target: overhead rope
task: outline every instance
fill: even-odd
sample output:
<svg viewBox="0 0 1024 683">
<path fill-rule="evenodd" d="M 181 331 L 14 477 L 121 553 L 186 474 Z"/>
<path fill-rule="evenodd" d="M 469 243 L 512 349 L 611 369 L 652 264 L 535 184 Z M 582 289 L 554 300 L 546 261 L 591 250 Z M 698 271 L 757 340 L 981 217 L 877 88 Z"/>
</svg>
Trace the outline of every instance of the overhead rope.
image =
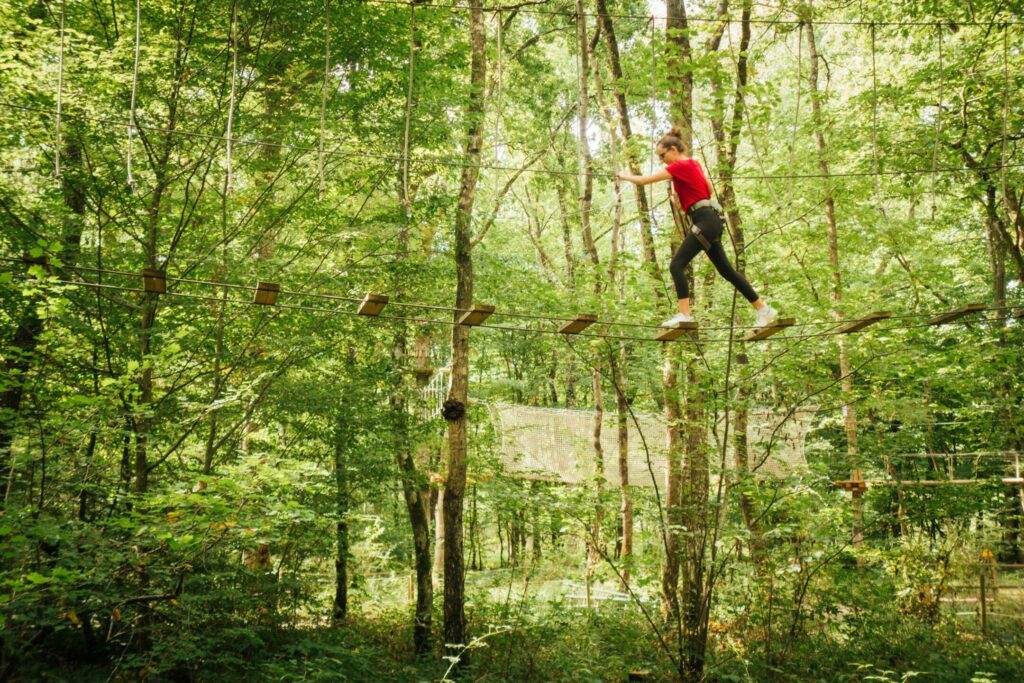
<svg viewBox="0 0 1024 683">
<path fill-rule="evenodd" d="M 838 26 L 866 26 L 873 23 L 884 26 L 906 27 L 917 26 L 931 26 L 935 20 L 905 21 L 895 21 L 821 20 L 815 19 L 815 24 Z M 575 17 L 577 13 L 564 10 L 541 9 L 536 6 L 525 6 L 520 4 L 492 6 L 488 11 L 516 11 L 523 14 Z M 687 21 L 693 23 L 738 23 L 742 19 L 730 16 L 712 17 L 688 17 Z M 470 5 L 456 3 L 450 4 L 443 4 L 420 3 L 420 7 L 427 9 L 435 9 L 449 11 L 460 11 L 470 9 Z M 803 19 L 751 18 L 749 23 L 772 25 L 780 24 L 787 25 L 796 25 L 801 23 Z M 649 19 L 652 15 L 620 12 L 606 14 L 611 19 Z M 990 27 L 992 22 L 962 21 L 957 18 L 946 18 L 941 20 L 961 26 L 975 26 Z M 386 5 L 404 5 L 407 0 L 367 0 L 367 4 Z M 1023 21 L 1005 22 L 1005 25 L 1024 25 Z M 654 15 L 658 21 L 666 21 L 668 16 Z M 599 13 L 582 13 L 588 17 L 598 17 Z"/>
<path fill-rule="evenodd" d="M 58 65 L 58 79 L 56 105 L 57 106 L 55 132 L 55 177 L 59 179 L 62 177 L 61 160 L 63 143 L 61 127 L 62 119 L 62 100 L 65 45 L 65 0 L 61 0 L 60 9 L 60 43 Z"/>
<path fill-rule="evenodd" d="M 987 166 L 969 167 L 918 168 L 885 170 L 878 173 L 883 176 L 919 175 L 985 171 L 997 171 L 1002 167 L 999 163 Z M 232 143 L 249 146 L 276 148 L 291 151 L 317 152 L 316 146 L 274 142 L 248 138 L 233 138 Z M 518 167 L 481 164 L 469 164 L 470 167 L 487 170 L 511 171 L 556 176 L 577 176 L 576 172 L 532 167 L 524 169 Z M 325 157 L 373 159 L 383 161 L 402 162 L 402 155 L 376 153 L 368 151 L 338 151 L 325 151 Z M 225 141 L 225 136 L 146 125 L 137 125 L 136 129 L 192 138 Z M 819 173 L 751 175 L 735 175 L 732 179 L 749 181 L 817 179 L 824 176 Z M 467 166 L 464 161 L 425 155 L 413 160 L 418 163 L 460 168 Z M 120 119 L 63 113 L 64 118 L 113 125 L 131 125 Z M 56 114 L 56 109 L 24 105 L 0 99 L 0 107 L 30 112 Z M 831 172 L 829 178 L 852 177 L 867 177 L 873 175 L 873 171 L 853 171 L 849 172 Z M 594 176 L 611 180 L 615 177 L 613 173 L 593 173 Z M 1006 168 L 1024 168 L 1024 162 L 1006 163 Z"/>
<path fill-rule="evenodd" d="M 411 198 L 409 180 L 410 142 L 412 107 L 415 69 L 415 0 L 410 0 L 408 4 L 409 8 L 408 29 L 409 52 L 408 65 L 408 72 L 402 159 L 402 188 L 403 194 L 402 201 L 407 221 L 411 218 Z"/>
<path fill-rule="evenodd" d="M 327 94 L 329 85 L 330 73 L 331 26 L 330 21 L 331 8 L 330 0 L 325 0 L 325 62 L 321 96 L 318 147 L 318 160 L 317 169 L 319 182 L 318 193 L 318 199 L 322 202 L 326 189 L 324 169 L 325 141 L 325 125 Z"/>
<path fill-rule="evenodd" d="M 495 165 L 500 164 L 503 150 L 502 134 L 503 98 L 503 29 L 502 14 L 499 10 L 495 15 L 497 39 L 496 72 L 496 95 L 495 118 Z M 496 172 L 493 177 L 495 198 L 499 196 L 500 177 Z"/>
<path fill-rule="evenodd" d="M 232 58 L 232 65 L 226 136 L 226 169 L 225 190 L 227 194 L 234 193 L 234 187 L 232 173 L 232 132 L 235 103 L 237 68 L 237 0 L 232 2 L 231 40 Z"/>
<path fill-rule="evenodd" d="M 1003 96 L 1002 119 L 1002 131 L 1000 165 L 1003 166 L 1007 160 L 1008 122 L 1009 93 L 1010 85 L 1008 63 L 1008 28 L 1004 23 L 1003 28 L 1002 52 L 1003 62 Z M 1005 166 L 1000 171 L 1000 181 L 1004 204 L 1009 205 L 1006 172 Z"/>
<path fill-rule="evenodd" d="M 935 117 L 935 131 L 933 144 L 931 168 L 933 172 L 930 176 L 931 212 L 931 220 L 934 224 L 936 211 L 936 176 L 934 172 L 937 162 L 942 125 L 944 87 L 943 38 L 943 30 L 942 23 L 936 24 L 937 36 L 938 68 L 938 99 Z"/>
<path fill-rule="evenodd" d="M 135 192 L 136 186 L 133 173 L 133 139 L 137 125 L 136 112 L 136 100 L 139 66 L 141 35 L 141 0 L 136 0 L 135 42 L 134 51 L 134 61 L 130 103 L 130 110 L 128 126 L 128 140 L 126 164 L 128 186 L 131 192 Z"/>
<path fill-rule="evenodd" d="M 880 194 L 881 195 L 877 146 L 877 126 L 878 104 L 876 60 L 876 27 L 873 22 L 870 27 L 871 55 L 872 90 L 872 125 L 871 132 L 872 158 L 874 177 L 875 202 L 884 215 L 884 211 L 881 207 Z"/>
<path fill-rule="evenodd" d="M 790 145 L 790 172 L 795 174 L 796 166 L 796 147 L 798 134 L 801 98 L 802 90 L 802 50 L 804 25 L 801 21 L 798 26 L 797 41 L 797 73 L 796 86 L 795 109 L 793 128 L 793 132 Z M 788 190 L 787 203 L 792 206 L 793 184 L 789 184 Z"/>
</svg>

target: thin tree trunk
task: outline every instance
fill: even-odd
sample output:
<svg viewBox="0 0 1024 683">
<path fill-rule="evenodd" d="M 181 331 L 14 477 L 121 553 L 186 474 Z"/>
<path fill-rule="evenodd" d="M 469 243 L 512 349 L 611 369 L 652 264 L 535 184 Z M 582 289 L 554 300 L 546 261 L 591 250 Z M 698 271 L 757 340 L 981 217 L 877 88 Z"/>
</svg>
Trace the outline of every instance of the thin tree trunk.
<svg viewBox="0 0 1024 683">
<path fill-rule="evenodd" d="M 334 468 L 336 490 L 335 491 L 335 512 L 338 518 L 336 523 L 335 592 L 332 609 L 332 625 L 340 625 L 346 621 L 348 609 L 348 582 L 349 533 L 347 517 L 350 505 L 347 469 L 348 461 L 349 436 L 347 427 L 349 419 L 342 407 L 339 412 L 335 428 Z"/>
<path fill-rule="evenodd" d="M 452 330 L 451 355 L 452 359 L 451 384 L 444 414 L 448 423 L 449 459 L 443 504 L 444 522 L 444 636 L 449 655 L 461 657 L 460 665 L 466 664 L 468 652 L 459 647 L 468 644 L 464 606 L 463 504 L 466 479 L 468 382 L 469 378 L 469 328 L 455 324 Z M 481 0 L 470 0 L 471 72 L 469 102 L 467 106 L 466 164 L 463 171 L 455 224 L 454 245 L 457 281 L 456 308 L 464 311 L 473 306 L 472 219 L 483 137 L 484 92 L 486 87 L 486 41 Z"/>
</svg>

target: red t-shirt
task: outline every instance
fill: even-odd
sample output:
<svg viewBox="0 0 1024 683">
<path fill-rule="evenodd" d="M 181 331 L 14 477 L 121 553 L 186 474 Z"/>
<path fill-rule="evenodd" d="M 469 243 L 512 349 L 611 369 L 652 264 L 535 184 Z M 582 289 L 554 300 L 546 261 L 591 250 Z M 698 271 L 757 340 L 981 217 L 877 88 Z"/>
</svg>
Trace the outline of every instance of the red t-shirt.
<svg viewBox="0 0 1024 683">
<path fill-rule="evenodd" d="M 710 199 L 711 195 L 710 185 L 697 161 L 691 158 L 676 161 L 668 165 L 665 170 L 672 176 L 672 180 L 675 191 L 679 198 L 683 212 L 696 202 L 705 199 Z"/>
</svg>

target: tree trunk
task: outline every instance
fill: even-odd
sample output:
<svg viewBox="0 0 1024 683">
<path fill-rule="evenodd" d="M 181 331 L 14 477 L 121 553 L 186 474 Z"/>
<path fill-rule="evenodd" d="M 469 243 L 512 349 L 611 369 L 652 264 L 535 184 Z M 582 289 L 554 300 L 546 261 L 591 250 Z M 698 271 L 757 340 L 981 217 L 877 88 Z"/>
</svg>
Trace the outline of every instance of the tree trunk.
<svg viewBox="0 0 1024 683">
<path fill-rule="evenodd" d="M 335 512 L 338 518 L 336 523 L 335 590 L 332 611 L 332 625 L 340 625 L 346 621 L 348 608 L 348 582 L 349 532 L 347 518 L 349 507 L 348 475 L 347 471 L 348 461 L 349 436 L 347 427 L 349 419 L 342 407 L 339 412 L 335 428 L 335 442 L 334 463 L 336 488 L 335 493 Z"/>
<path fill-rule="evenodd" d="M 460 666 L 465 664 L 468 652 L 461 647 L 468 644 L 464 606 L 463 503 L 466 479 L 468 382 L 469 378 L 469 328 L 457 324 L 452 327 L 451 356 L 452 360 L 451 383 L 445 409 L 445 417 L 448 423 L 449 459 L 443 504 L 444 522 L 444 636 L 449 656 L 460 656 Z M 455 217 L 456 309 L 467 310 L 473 306 L 473 272 L 471 246 L 472 216 L 478 178 L 483 134 L 484 92 L 486 85 L 486 41 L 481 0 L 470 0 L 471 73 L 469 101 L 467 108 L 466 164 L 463 170 L 457 213 Z M 454 314 L 457 321 L 460 314 L 457 310 Z"/>
<path fill-rule="evenodd" d="M 625 344 L 620 344 L 618 360 L 611 356 L 611 366 L 614 382 L 617 388 L 616 395 L 616 408 L 618 463 L 618 468 L 620 483 L 620 524 L 621 528 L 619 556 L 622 562 L 621 574 L 624 586 L 628 585 L 631 573 L 633 550 L 633 503 L 630 485 L 629 458 L 629 434 L 628 430 L 629 412 L 625 390 L 627 379 L 627 367 L 628 359 Z"/>
<path fill-rule="evenodd" d="M 693 74 L 691 63 L 691 49 L 688 31 L 688 20 L 684 0 L 667 0 L 666 5 L 667 20 L 666 27 L 666 36 L 670 47 L 667 63 L 668 73 L 671 74 L 669 90 L 671 107 L 670 116 L 673 121 L 679 123 L 682 134 L 681 139 L 688 149 L 692 149 Z"/>
</svg>

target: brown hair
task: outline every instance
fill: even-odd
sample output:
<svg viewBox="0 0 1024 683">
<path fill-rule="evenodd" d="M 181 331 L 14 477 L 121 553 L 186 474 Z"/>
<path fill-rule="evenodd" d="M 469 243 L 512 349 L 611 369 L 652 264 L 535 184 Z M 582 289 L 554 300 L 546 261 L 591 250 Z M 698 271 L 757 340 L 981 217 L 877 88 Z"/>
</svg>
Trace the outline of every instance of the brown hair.
<svg viewBox="0 0 1024 683">
<path fill-rule="evenodd" d="M 673 126 L 659 141 L 657 147 L 666 149 L 671 148 L 675 148 L 682 154 L 688 154 L 687 146 L 683 142 L 681 138 L 682 132 L 679 126 Z"/>
</svg>

